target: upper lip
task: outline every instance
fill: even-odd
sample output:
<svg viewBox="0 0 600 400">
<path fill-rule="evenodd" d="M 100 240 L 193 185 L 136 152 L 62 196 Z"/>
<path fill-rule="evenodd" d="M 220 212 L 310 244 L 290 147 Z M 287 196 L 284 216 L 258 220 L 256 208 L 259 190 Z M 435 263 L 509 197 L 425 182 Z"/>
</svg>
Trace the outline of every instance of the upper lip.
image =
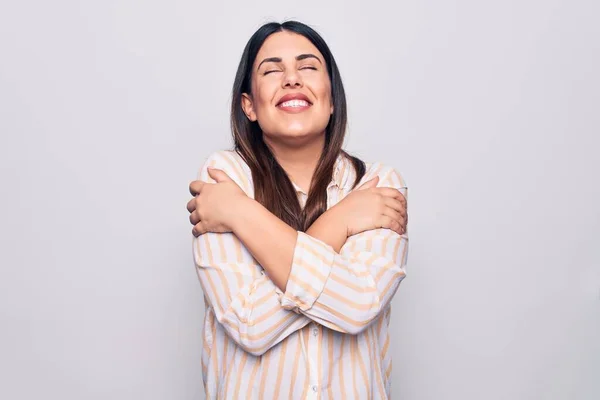
<svg viewBox="0 0 600 400">
<path fill-rule="evenodd" d="M 287 101 L 294 100 L 303 100 L 309 103 L 310 104 L 312 104 L 306 95 L 305 95 L 301 93 L 290 93 L 285 95 L 280 98 L 276 105 L 279 105 Z"/>
</svg>

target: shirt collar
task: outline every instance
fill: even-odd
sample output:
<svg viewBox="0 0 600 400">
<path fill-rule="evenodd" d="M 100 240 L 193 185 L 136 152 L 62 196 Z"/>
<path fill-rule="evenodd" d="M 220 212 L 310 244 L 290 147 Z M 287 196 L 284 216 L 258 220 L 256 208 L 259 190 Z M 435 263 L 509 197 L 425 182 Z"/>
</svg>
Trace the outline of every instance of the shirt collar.
<svg viewBox="0 0 600 400">
<path fill-rule="evenodd" d="M 332 178 L 327 188 L 328 189 L 333 186 L 340 188 L 344 187 L 345 183 L 347 179 L 348 160 L 340 153 L 338 156 L 334 165 L 334 169 Z M 296 183 L 292 181 L 293 186 L 297 192 L 307 195 Z"/>
</svg>

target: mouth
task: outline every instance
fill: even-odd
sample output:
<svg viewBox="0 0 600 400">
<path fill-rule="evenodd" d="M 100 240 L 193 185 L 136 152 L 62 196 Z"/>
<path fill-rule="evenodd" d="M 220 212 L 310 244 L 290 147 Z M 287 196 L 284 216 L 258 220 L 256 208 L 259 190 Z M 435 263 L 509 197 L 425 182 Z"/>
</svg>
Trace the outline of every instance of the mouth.
<svg viewBox="0 0 600 400">
<path fill-rule="evenodd" d="M 295 113 L 296 112 L 300 112 L 305 110 L 312 106 L 312 104 L 306 96 L 300 93 L 293 94 L 288 94 L 282 97 L 277 104 L 276 107 L 284 111 Z"/>
<path fill-rule="evenodd" d="M 308 101 L 302 100 L 290 100 L 278 104 L 277 106 L 281 108 L 295 108 L 308 107 L 311 105 Z"/>
</svg>

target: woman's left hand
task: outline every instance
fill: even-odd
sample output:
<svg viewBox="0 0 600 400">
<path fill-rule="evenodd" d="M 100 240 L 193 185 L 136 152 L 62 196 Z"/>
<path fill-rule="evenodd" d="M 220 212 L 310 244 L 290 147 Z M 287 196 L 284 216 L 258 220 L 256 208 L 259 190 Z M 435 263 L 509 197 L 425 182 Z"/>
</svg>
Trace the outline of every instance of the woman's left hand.
<svg viewBox="0 0 600 400">
<path fill-rule="evenodd" d="M 209 168 L 208 171 L 209 176 L 214 179 L 217 183 L 210 183 L 199 180 L 193 181 L 189 188 L 191 195 L 196 196 L 187 203 L 187 209 L 190 213 L 189 221 L 194 227 L 192 230 L 193 235 L 197 237 L 207 232 L 212 232 L 221 233 L 233 231 L 232 225 L 235 220 L 235 211 L 240 209 L 240 202 L 249 199 L 245 193 L 224 171 L 217 169 Z"/>
</svg>

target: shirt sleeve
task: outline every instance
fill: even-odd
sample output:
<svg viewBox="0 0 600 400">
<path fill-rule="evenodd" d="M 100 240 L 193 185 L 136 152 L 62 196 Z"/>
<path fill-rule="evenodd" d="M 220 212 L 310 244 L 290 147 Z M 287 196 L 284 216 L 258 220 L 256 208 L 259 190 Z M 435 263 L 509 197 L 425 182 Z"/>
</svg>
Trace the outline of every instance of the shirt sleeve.
<svg viewBox="0 0 600 400">
<path fill-rule="evenodd" d="M 391 229 L 374 229 L 350 236 L 338 254 L 327 244 L 302 232 L 298 232 L 298 237 L 294 252 L 292 265 L 285 292 L 279 294 L 283 308 L 304 314 L 312 320 L 330 328 L 345 333 L 356 334 L 362 331 L 385 310 L 406 274 L 405 267 L 408 254 L 408 234 L 400 235 Z M 397 188 L 406 198 L 408 189 L 399 173 L 390 168 L 380 181 L 379 186 Z"/>
<path fill-rule="evenodd" d="M 254 355 L 261 355 L 292 333 L 311 322 L 307 316 L 282 308 L 276 286 L 264 272 L 262 268 L 233 233 L 212 233 L 208 232 L 193 239 L 193 254 L 197 272 L 208 306 L 212 308 L 218 322 L 222 325 L 228 336 L 246 351 Z M 208 182 L 214 183 L 206 171 L 209 166 L 223 170 L 248 194 L 252 193 L 249 180 L 240 164 L 230 152 L 221 151 L 213 154 L 208 158 L 198 175 L 198 179 Z"/>
</svg>

